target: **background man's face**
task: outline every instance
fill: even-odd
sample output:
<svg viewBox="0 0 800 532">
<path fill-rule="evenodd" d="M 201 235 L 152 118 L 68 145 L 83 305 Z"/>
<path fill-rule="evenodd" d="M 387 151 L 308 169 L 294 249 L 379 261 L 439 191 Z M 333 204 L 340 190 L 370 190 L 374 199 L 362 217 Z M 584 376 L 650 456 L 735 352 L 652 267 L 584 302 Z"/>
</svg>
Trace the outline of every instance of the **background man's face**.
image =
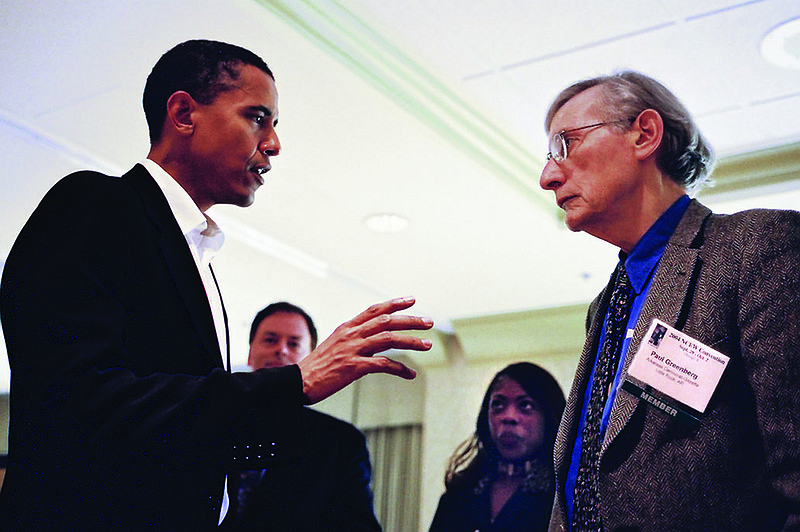
<svg viewBox="0 0 800 532">
<path fill-rule="evenodd" d="M 250 346 L 248 364 L 253 369 L 280 367 L 297 363 L 311 352 L 311 338 L 307 323 L 301 315 L 288 312 L 277 312 L 263 319 L 257 328 L 255 336 Z"/>
</svg>

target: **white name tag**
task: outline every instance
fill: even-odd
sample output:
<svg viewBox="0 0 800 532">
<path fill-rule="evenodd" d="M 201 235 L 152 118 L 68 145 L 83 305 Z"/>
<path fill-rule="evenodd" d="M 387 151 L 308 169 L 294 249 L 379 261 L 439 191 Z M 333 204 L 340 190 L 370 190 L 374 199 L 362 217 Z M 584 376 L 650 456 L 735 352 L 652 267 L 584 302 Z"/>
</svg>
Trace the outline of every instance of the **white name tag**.
<svg viewBox="0 0 800 532">
<path fill-rule="evenodd" d="M 654 319 L 629 368 L 628 373 L 659 391 L 701 413 L 705 411 L 709 401 L 721 378 L 729 359 L 729 357 L 701 343 L 658 319 Z"/>
</svg>

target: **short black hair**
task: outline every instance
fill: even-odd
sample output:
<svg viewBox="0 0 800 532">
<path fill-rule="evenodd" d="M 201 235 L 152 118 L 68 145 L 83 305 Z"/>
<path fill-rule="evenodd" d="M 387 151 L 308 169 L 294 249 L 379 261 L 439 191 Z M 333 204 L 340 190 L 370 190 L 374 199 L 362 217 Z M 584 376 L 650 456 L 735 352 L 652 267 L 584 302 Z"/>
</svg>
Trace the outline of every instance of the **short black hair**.
<svg viewBox="0 0 800 532">
<path fill-rule="evenodd" d="M 312 319 L 305 310 L 293 304 L 284 301 L 280 301 L 269 305 L 257 313 L 251 325 L 249 339 L 249 343 L 252 344 L 259 326 L 262 321 L 269 316 L 278 312 L 282 312 L 300 315 L 306 321 L 311 339 L 311 350 L 316 348 L 318 340 L 317 330 Z"/>
<path fill-rule="evenodd" d="M 189 40 L 177 45 L 162 55 L 147 78 L 143 96 L 143 105 L 149 131 L 150 141 L 154 144 L 160 140 L 166 116 L 166 104 L 171 95 L 179 91 L 184 91 L 198 102 L 205 105 L 211 104 L 221 93 L 230 90 L 235 86 L 230 82 L 239 79 L 241 65 L 252 65 L 267 73 L 274 81 L 274 75 L 265 62 L 259 56 L 244 48 L 223 42 L 208 40 Z"/>
</svg>

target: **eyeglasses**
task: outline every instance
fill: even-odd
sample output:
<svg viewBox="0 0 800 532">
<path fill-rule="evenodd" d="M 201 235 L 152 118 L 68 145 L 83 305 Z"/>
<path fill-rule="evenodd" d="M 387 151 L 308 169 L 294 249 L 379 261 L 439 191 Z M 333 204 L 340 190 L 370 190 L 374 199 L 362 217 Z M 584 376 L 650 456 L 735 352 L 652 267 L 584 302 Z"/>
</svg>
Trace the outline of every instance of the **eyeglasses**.
<svg viewBox="0 0 800 532">
<path fill-rule="evenodd" d="M 612 121 L 596 123 L 580 127 L 567 130 L 563 130 L 554 134 L 550 139 L 549 146 L 549 151 L 546 156 L 547 161 L 553 160 L 557 163 L 560 163 L 568 157 L 568 143 L 564 136 L 565 134 L 592 128 L 595 128 L 615 123 L 626 122 L 628 120 L 615 120 Z"/>
</svg>

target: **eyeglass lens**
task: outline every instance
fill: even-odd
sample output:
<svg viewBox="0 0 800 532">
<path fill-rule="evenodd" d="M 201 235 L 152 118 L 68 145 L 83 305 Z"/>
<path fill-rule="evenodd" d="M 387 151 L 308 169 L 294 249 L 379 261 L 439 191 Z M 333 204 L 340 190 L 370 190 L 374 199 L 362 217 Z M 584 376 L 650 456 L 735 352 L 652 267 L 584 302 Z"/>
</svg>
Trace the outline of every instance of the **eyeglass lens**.
<svg viewBox="0 0 800 532">
<path fill-rule="evenodd" d="M 548 159 L 551 158 L 557 162 L 561 162 L 566 156 L 566 147 L 561 133 L 560 132 L 553 135 L 550 140 Z"/>
</svg>

